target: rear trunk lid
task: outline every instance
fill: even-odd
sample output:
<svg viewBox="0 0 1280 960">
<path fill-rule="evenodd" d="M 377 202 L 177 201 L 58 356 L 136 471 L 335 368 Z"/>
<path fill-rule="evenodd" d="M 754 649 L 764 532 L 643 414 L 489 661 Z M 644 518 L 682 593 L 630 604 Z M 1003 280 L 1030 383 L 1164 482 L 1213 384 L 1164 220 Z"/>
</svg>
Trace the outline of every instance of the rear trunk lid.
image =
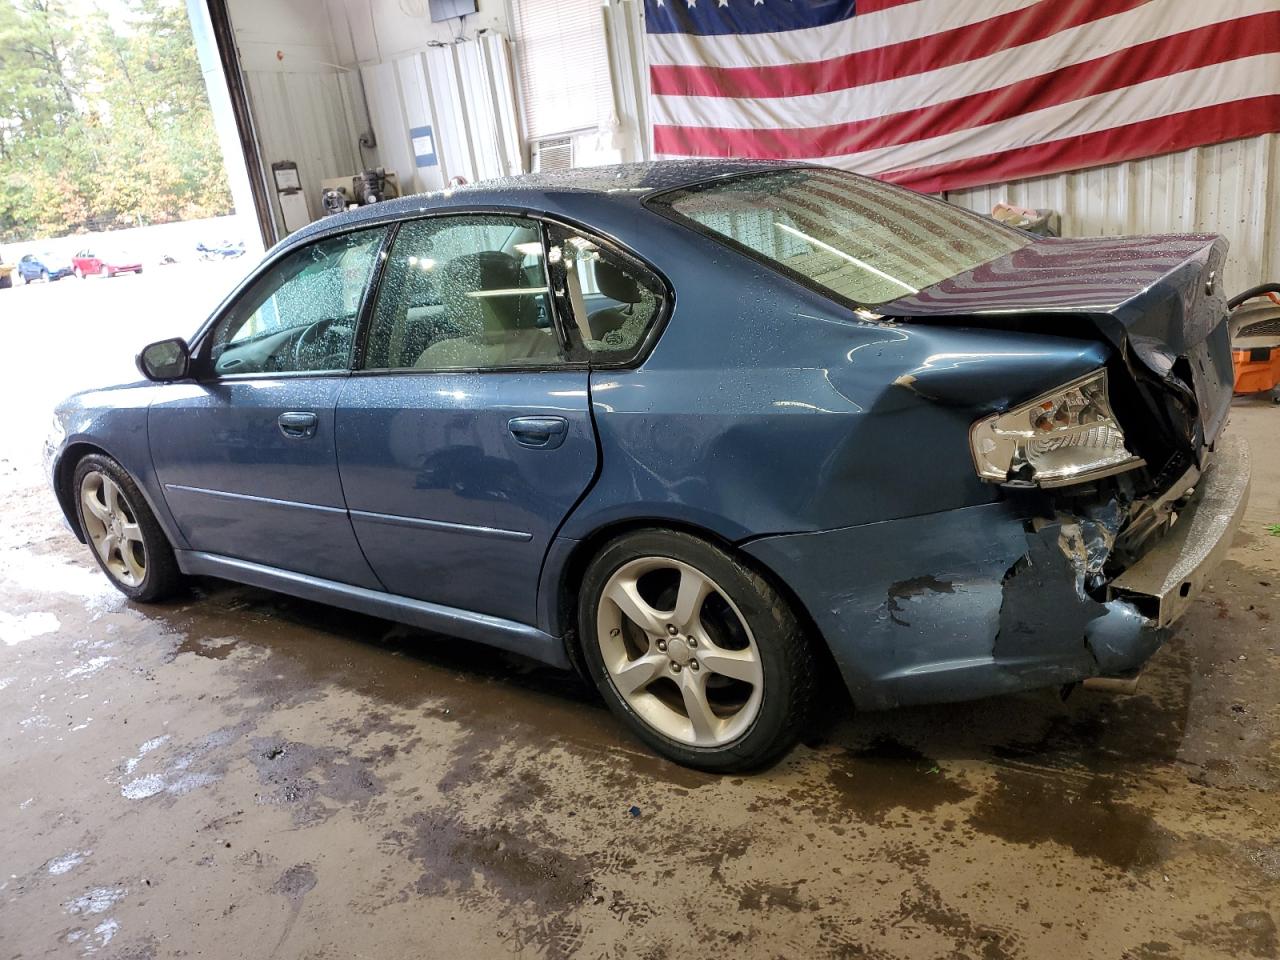
<svg viewBox="0 0 1280 960">
<path fill-rule="evenodd" d="M 1142 404 L 1158 419 L 1171 443 L 1198 462 L 1217 439 L 1230 407 L 1232 376 L 1226 300 L 1222 279 L 1227 241 L 1214 235 L 1168 235 L 1164 236 L 1084 239 L 1046 238 L 876 309 L 885 316 L 906 321 L 1009 328 L 1072 336 L 1099 334 L 1115 347 Z"/>
</svg>

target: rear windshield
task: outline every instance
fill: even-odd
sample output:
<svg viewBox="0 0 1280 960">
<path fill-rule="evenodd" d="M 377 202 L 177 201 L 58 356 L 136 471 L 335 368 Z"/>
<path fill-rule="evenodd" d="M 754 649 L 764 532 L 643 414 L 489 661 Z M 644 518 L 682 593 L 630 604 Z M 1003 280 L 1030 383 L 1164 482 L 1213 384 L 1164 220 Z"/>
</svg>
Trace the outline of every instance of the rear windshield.
<svg viewBox="0 0 1280 960">
<path fill-rule="evenodd" d="M 727 239 L 842 299 L 863 306 L 874 306 L 893 301 L 1030 244 L 1029 236 L 932 198 L 856 175 L 825 169 L 801 169 L 753 174 L 674 191 L 655 198 L 653 205 L 667 208 L 721 238 Z"/>
</svg>

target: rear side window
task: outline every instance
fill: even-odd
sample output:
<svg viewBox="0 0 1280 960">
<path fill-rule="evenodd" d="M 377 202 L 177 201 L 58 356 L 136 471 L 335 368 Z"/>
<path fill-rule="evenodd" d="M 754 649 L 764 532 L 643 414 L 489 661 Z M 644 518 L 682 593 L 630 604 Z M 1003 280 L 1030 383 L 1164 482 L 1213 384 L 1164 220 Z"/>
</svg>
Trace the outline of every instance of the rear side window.
<svg viewBox="0 0 1280 960">
<path fill-rule="evenodd" d="M 555 291 L 571 346 L 571 354 L 574 359 L 616 363 L 629 361 L 639 352 L 660 315 L 664 304 L 665 289 L 658 277 L 638 260 L 590 236 L 566 227 L 551 226 L 549 259 Z"/>
<path fill-rule="evenodd" d="M 720 239 L 724 239 L 844 300 L 863 306 L 875 306 L 896 300 L 1026 246 L 1032 239 L 1024 234 L 932 198 L 863 177 L 834 170 L 806 169 L 753 174 L 666 193 L 650 202 Z"/>
</svg>

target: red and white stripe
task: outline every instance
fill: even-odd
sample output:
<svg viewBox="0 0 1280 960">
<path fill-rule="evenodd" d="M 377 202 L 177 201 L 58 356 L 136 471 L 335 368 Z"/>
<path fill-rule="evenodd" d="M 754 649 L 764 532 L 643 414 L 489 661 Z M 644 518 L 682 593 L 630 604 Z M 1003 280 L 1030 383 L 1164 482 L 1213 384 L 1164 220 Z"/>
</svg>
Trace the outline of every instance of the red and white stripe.
<svg viewBox="0 0 1280 960">
<path fill-rule="evenodd" d="M 816 160 L 934 192 L 1113 162 L 1280 130 L 1280 0 L 993 0 L 963 4 L 950 0 L 861 0 L 856 17 L 828 27 L 748 35 L 648 35 L 654 153 L 667 156 L 721 156 Z"/>
</svg>

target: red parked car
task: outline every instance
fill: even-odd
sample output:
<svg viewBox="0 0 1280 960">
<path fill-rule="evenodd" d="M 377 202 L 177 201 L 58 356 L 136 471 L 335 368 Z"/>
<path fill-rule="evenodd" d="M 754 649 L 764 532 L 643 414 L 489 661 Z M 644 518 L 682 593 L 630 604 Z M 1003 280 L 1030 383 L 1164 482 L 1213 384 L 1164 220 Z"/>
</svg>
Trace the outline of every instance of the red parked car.
<svg viewBox="0 0 1280 960">
<path fill-rule="evenodd" d="M 141 263 L 130 257 L 113 254 L 98 255 L 87 249 L 76 253 L 72 258 L 73 271 L 77 277 L 83 278 L 93 275 L 112 277 L 122 273 L 141 273 L 143 268 Z"/>
</svg>

